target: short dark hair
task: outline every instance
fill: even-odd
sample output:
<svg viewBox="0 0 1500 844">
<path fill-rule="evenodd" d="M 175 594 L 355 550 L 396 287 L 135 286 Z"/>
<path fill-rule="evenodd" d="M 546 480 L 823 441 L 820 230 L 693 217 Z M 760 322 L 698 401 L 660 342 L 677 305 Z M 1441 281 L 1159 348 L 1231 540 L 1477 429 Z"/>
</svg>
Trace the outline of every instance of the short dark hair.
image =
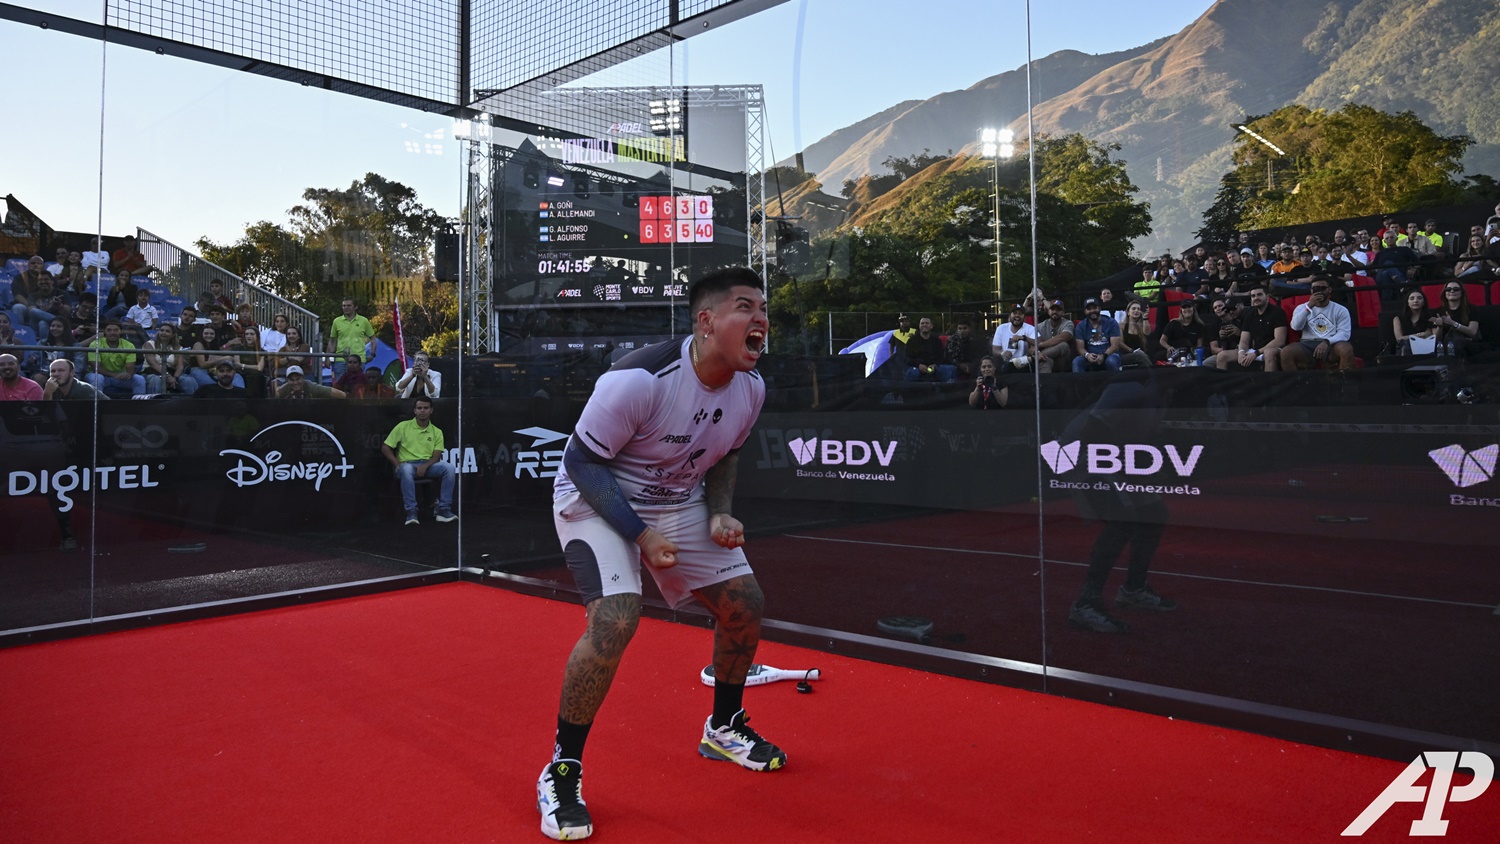
<svg viewBox="0 0 1500 844">
<path fill-rule="evenodd" d="M 419 404 L 424 403 L 431 405 L 433 405 L 433 400 L 427 396 L 423 395 L 421 396 L 417 396 L 413 401 L 412 407 L 413 412 Z"/>
<path fill-rule="evenodd" d="M 225 314 L 227 317 L 227 313 L 224 307 L 218 304 L 209 306 L 208 311 L 211 316 L 214 313 Z"/>
<path fill-rule="evenodd" d="M 760 276 L 747 266 L 733 266 L 714 271 L 700 279 L 691 286 L 689 293 L 689 305 L 690 315 L 695 315 L 705 307 L 705 302 L 710 298 L 739 286 L 751 287 L 757 290 L 764 290 L 764 285 Z M 697 316 L 691 316 L 695 321 Z"/>
</svg>

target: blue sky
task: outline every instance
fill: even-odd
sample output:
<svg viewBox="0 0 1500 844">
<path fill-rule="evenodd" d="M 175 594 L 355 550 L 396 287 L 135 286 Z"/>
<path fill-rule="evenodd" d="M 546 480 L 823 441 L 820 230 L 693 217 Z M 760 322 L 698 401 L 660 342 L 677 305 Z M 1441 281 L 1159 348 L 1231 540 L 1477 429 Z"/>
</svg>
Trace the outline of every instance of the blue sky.
<svg viewBox="0 0 1500 844">
<path fill-rule="evenodd" d="M 445 215 L 456 215 L 462 200 L 460 150 L 447 119 L 254 76 L 0 21 L 10 69 L 36 69 L 11 78 L 6 94 L 7 129 L 0 144 L 0 194 L 11 192 L 58 229 L 91 230 L 101 221 L 105 234 L 124 234 L 138 225 L 184 247 L 203 234 L 222 242 L 234 239 L 247 223 L 265 219 L 281 223 L 306 186 L 344 187 L 370 170 L 416 187 L 421 202 Z M 840 128 L 905 99 L 926 98 L 1026 63 L 1025 4 L 1014 0 L 927 0 L 919 3 L 872 0 L 793 0 L 608 73 L 594 85 L 656 83 L 673 74 L 679 84 L 764 84 L 771 154 L 780 159 Z M 1033 3 L 1031 41 L 1036 59 L 1061 49 L 1098 53 L 1123 49 L 1178 32 L 1209 8 L 1211 0 L 1163 0 L 1150 7 L 1091 0 Z M 34 0 L 21 4 L 94 22 L 103 14 L 100 0 Z"/>
</svg>

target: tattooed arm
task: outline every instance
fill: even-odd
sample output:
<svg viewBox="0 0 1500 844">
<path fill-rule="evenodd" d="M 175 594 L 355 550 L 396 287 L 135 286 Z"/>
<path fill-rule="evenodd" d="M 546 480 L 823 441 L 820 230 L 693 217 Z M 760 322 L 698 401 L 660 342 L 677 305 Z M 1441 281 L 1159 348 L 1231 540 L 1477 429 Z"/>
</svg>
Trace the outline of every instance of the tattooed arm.
<svg viewBox="0 0 1500 844">
<path fill-rule="evenodd" d="M 727 548 L 735 548 L 745 545 L 744 525 L 730 515 L 737 474 L 738 449 L 728 453 L 705 474 L 705 495 L 710 514 L 709 527 L 712 539 L 715 543 Z"/>
</svg>

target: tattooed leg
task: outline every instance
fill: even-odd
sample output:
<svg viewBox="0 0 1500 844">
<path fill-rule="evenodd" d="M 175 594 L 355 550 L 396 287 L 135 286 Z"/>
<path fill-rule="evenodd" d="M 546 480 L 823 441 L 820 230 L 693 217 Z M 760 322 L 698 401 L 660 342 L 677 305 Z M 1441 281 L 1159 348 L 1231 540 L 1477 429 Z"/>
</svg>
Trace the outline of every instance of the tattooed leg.
<svg viewBox="0 0 1500 844">
<path fill-rule="evenodd" d="M 744 575 L 693 591 L 695 595 L 716 617 L 713 662 L 716 676 L 728 683 L 740 683 L 744 682 L 757 650 L 764 607 L 764 596 L 753 575 Z"/>
<path fill-rule="evenodd" d="M 641 597 L 635 594 L 619 594 L 599 598 L 587 606 L 587 629 L 575 646 L 567 663 L 562 691 L 559 715 L 564 721 L 582 725 L 592 723 L 609 689 L 625 650 L 637 628 L 640 615 Z"/>
</svg>

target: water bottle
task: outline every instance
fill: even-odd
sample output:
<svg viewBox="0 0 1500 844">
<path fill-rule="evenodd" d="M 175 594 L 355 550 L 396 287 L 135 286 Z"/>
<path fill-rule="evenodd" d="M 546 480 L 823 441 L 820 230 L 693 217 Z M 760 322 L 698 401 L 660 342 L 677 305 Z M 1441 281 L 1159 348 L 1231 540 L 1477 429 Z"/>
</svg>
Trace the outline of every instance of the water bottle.
<svg viewBox="0 0 1500 844">
<path fill-rule="evenodd" d="M 1201 345 L 1195 348 L 1194 356 L 1195 356 L 1196 365 L 1200 367 L 1204 365 L 1205 355 L 1205 350 Z"/>
</svg>

